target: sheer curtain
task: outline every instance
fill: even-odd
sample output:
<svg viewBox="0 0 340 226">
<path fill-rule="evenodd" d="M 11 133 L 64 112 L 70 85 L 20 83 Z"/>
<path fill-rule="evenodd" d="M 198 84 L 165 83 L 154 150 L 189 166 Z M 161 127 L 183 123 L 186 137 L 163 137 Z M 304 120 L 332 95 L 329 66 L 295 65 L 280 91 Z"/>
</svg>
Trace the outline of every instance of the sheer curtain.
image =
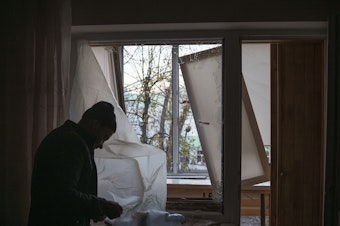
<svg viewBox="0 0 340 226">
<path fill-rule="evenodd" d="M 94 47 L 92 46 L 91 48 L 95 55 L 107 81 L 109 86 L 115 97 L 119 105 L 125 113 L 124 92 L 123 85 L 122 64 L 121 60 L 122 56 L 122 48 L 124 47 L 118 46 L 117 47 L 111 46 L 98 46 Z"/>
<path fill-rule="evenodd" d="M 0 190 L 1 198 L 0 225 L 26 225 L 30 200 L 30 183 L 34 152 L 41 139 L 51 130 L 63 122 L 67 112 L 69 57 L 71 18 L 70 0 L 44 1 L 37 0 L 29 1 L 18 0 L 5 3 L 5 20 L 6 26 L 2 27 L 5 40 L 3 44 L 4 49 L 2 53 L 5 57 L 4 64 L 1 68 L 2 81 L 0 83 L 1 97 L 0 101 L 1 107 L 1 144 L 0 177 L 1 183 Z"/>
<path fill-rule="evenodd" d="M 71 93 L 70 110 L 70 119 L 76 122 L 79 121 L 84 111 L 95 103 L 102 100 L 112 103 L 115 108 L 117 123 L 117 131 L 105 144 L 103 149 L 95 150 L 95 158 L 98 170 L 98 195 L 107 199 L 118 201 L 123 207 L 124 211 L 122 217 L 117 221 L 122 221 L 134 219 L 140 213 L 154 210 L 159 211 L 164 211 L 166 202 L 166 160 L 165 153 L 161 150 L 149 145 L 140 142 L 132 126 L 129 122 L 124 112 L 118 103 L 112 91 L 109 86 L 102 69 L 91 48 L 86 41 L 80 41 L 78 49 L 78 59 Z"/>
</svg>

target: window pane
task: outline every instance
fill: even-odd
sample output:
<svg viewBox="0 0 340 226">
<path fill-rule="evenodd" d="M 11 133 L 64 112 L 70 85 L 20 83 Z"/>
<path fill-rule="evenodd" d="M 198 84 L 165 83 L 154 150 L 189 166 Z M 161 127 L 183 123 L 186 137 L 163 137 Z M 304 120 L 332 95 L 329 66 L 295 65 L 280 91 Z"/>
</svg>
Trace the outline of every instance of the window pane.
<svg viewBox="0 0 340 226">
<path fill-rule="evenodd" d="M 129 120 L 134 127 L 141 142 L 153 145 L 165 151 L 167 155 L 167 167 L 168 171 L 172 170 L 172 106 L 172 91 L 171 87 L 172 77 L 172 60 L 171 56 L 172 50 L 172 45 L 136 45 L 132 46 L 124 46 L 124 92 L 126 111 L 127 116 Z"/>
<path fill-rule="evenodd" d="M 270 102 L 270 43 L 242 43 L 242 72 L 244 80 L 244 92 L 248 95 L 243 95 L 243 99 L 242 142 L 242 178 L 243 182 L 247 180 L 251 181 L 253 183 L 261 183 L 266 178 L 260 178 L 259 176 L 267 175 L 269 166 L 270 146 L 271 121 Z M 254 181 L 257 176 L 258 179 Z M 263 155 L 266 159 L 263 159 Z"/>
<path fill-rule="evenodd" d="M 247 225 L 251 222 L 256 223 L 260 223 L 261 211 L 264 211 L 266 224 L 267 225 L 269 221 L 270 185 L 270 169 L 269 160 L 270 148 L 271 120 L 270 101 L 271 97 L 270 90 L 270 43 L 242 43 L 242 72 L 244 81 L 243 85 L 242 104 L 242 142 L 241 177 L 242 182 L 241 197 L 241 225 Z"/>
</svg>

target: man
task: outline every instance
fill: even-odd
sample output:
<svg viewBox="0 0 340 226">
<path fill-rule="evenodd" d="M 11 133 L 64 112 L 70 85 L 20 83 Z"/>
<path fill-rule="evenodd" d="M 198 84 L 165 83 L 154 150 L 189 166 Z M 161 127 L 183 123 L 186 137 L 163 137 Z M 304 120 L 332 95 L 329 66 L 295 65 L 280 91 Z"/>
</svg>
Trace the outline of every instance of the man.
<svg viewBox="0 0 340 226">
<path fill-rule="evenodd" d="M 38 226 L 42 225 L 57 226 L 79 225 L 86 226 L 90 225 L 90 220 L 99 221 L 107 217 L 111 219 L 119 217 L 123 211 L 121 206 L 115 202 L 106 200 L 97 196 L 97 172 L 94 160 L 94 149 L 98 148 L 102 148 L 104 142 L 111 137 L 116 130 L 116 119 L 113 106 L 109 103 L 101 101 L 95 104 L 84 113 L 81 119 L 78 123 L 68 120 L 63 125 L 49 133 L 37 149 L 32 176 L 31 191 L 31 204 L 29 218 L 29 226 Z"/>
</svg>

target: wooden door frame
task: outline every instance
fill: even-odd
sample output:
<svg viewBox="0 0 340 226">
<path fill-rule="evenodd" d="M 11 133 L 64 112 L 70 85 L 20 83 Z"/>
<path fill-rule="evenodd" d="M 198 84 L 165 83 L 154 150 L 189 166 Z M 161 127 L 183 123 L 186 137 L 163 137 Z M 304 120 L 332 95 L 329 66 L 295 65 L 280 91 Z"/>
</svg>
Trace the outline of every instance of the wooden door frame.
<svg viewBox="0 0 340 226">
<path fill-rule="evenodd" d="M 277 62 L 278 50 L 278 46 L 280 42 L 271 45 L 271 116 L 272 120 L 271 127 L 271 210 L 270 225 L 274 226 L 278 225 L 278 216 L 279 206 L 278 200 L 279 186 L 279 182 L 282 172 L 280 172 L 280 162 L 278 161 L 279 157 L 279 138 L 280 134 L 278 125 L 280 116 L 279 103 L 278 101 L 279 97 L 279 75 Z M 321 84 L 322 99 L 320 100 L 322 101 L 321 106 L 322 106 L 321 113 L 321 130 L 322 136 L 320 137 L 322 145 L 322 156 L 324 157 L 326 151 L 325 148 L 325 128 L 326 122 L 325 118 L 326 110 L 325 105 L 326 101 L 325 94 L 326 90 L 325 85 Z M 322 206 L 323 202 L 324 173 L 325 170 L 324 159 L 320 159 L 320 165 L 321 169 L 320 178 L 321 183 L 320 184 L 322 194 L 320 194 L 321 201 L 320 202 Z M 325 54 L 321 57 L 322 59 L 321 65 L 323 68 L 323 72 L 322 76 L 323 84 L 326 80 L 325 65 Z M 325 50 L 325 40 L 316 39 L 314 40 L 322 42 L 323 47 Z M 322 223 L 322 210 L 320 210 L 320 223 Z M 300 41 L 299 42 L 307 42 L 310 40 Z M 323 206 L 319 207 L 323 210 Z"/>
</svg>

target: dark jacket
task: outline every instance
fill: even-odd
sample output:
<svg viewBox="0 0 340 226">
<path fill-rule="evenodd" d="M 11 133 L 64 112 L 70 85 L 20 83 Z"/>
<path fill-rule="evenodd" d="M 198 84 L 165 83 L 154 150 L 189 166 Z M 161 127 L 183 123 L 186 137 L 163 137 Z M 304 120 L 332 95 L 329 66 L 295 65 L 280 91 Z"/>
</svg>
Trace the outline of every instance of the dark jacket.
<svg viewBox="0 0 340 226">
<path fill-rule="evenodd" d="M 68 120 L 60 127 L 51 132 L 42 142 L 36 152 L 32 176 L 31 191 L 31 202 L 28 226 L 35 226 L 45 225 L 54 226 L 89 225 L 91 219 L 95 219 L 103 214 L 103 210 L 106 200 L 97 197 L 97 172 L 94 160 L 94 152 L 93 148 L 94 138 L 84 131 L 74 122 Z"/>
</svg>

